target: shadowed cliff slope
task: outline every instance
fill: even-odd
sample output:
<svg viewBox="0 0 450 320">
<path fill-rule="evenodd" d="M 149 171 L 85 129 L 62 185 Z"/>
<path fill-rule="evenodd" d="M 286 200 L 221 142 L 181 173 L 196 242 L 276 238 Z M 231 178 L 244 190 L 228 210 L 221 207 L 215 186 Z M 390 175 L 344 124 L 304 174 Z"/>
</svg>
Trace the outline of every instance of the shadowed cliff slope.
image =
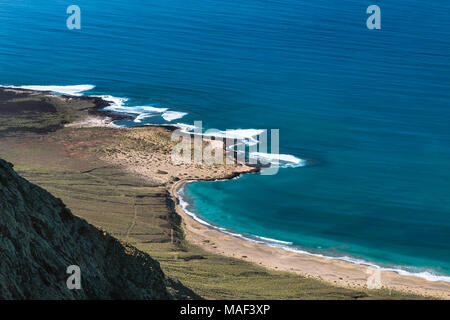
<svg viewBox="0 0 450 320">
<path fill-rule="evenodd" d="M 168 282 L 160 268 L 159 263 L 146 254 L 131 246 L 123 245 L 117 240 L 106 233 L 99 230 L 71 213 L 62 202 L 43 189 L 30 183 L 16 174 L 10 163 L 0 160 L 0 299 L 172 299 L 171 295 L 166 287 Z M 68 290 L 66 280 L 70 275 L 65 272 L 69 265 L 78 265 L 81 269 L 82 290 Z"/>
</svg>

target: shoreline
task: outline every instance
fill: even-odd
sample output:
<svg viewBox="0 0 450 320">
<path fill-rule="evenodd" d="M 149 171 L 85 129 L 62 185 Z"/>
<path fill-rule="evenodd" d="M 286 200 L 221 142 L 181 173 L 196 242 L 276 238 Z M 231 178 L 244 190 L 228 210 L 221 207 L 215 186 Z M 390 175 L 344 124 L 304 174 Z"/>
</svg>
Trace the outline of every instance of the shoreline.
<svg viewBox="0 0 450 320">
<path fill-rule="evenodd" d="M 361 265 L 370 268 L 378 269 L 381 271 L 388 271 L 396 273 L 403 276 L 412 276 L 420 278 L 430 282 L 440 282 L 450 283 L 450 276 L 446 275 L 434 275 L 428 272 L 429 278 L 420 275 L 424 272 L 415 273 L 401 268 L 402 267 L 412 267 L 407 265 L 399 265 L 396 269 L 394 264 L 392 267 L 384 266 L 376 261 L 354 256 L 353 258 L 351 254 L 340 256 L 327 255 L 326 253 L 315 253 L 293 246 L 292 242 L 286 241 L 255 235 L 245 235 L 245 233 L 240 233 L 208 222 L 202 219 L 194 213 L 185 209 L 184 204 L 188 202 L 181 198 L 180 191 L 184 192 L 185 184 L 202 181 L 225 181 L 237 178 L 244 174 L 240 174 L 239 176 L 230 178 L 208 180 L 191 180 L 183 181 L 183 185 L 179 186 L 176 191 L 176 195 L 181 205 L 182 209 L 188 216 L 207 227 L 233 237 L 279 249 L 289 252 L 299 253 L 326 259 L 338 260 L 350 263 L 356 265 Z"/>
<path fill-rule="evenodd" d="M 361 289 L 367 288 L 367 278 L 376 273 L 381 281 L 381 288 L 443 299 L 450 299 L 450 283 L 441 280 L 435 281 L 428 280 L 413 274 L 403 275 L 395 271 L 379 269 L 366 264 L 358 264 L 343 260 L 330 257 L 324 257 L 310 253 L 303 253 L 272 246 L 263 242 L 253 241 L 244 237 L 240 237 L 221 231 L 216 227 L 203 224 L 186 212 L 181 206 L 178 193 L 187 183 L 200 180 L 180 180 L 171 186 L 169 192 L 175 206 L 175 211 L 182 219 L 182 227 L 185 232 L 186 240 L 201 247 L 207 251 L 229 257 L 241 259 L 273 270 L 291 272 L 305 277 L 318 279 L 341 287 Z"/>
<path fill-rule="evenodd" d="M 169 193 L 174 203 L 175 211 L 181 218 L 181 226 L 185 230 L 186 240 L 210 252 L 224 256 L 241 259 L 270 269 L 298 274 L 308 278 L 315 278 L 340 287 L 347 287 L 359 289 L 367 287 L 368 271 L 377 270 L 367 266 L 336 259 L 321 257 L 312 254 L 293 252 L 256 241 L 250 241 L 242 237 L 237 237 L 206 226 L 196 221 L 181 208 L 177 192 L 187 181 L 210 181 L 231 179 L 246 173 L 254 173 L 260 171 L 262 167 L 251 167 L 243 165 L 224 166 L 223 168 L 200 168 L 188 166 L 177 167 L 170 163 L 168 156 L 163 150 L 158 150 L 153 156 L 145 149 L 135 149 L 134 142 L 140 142 L 136 147 L 141 147 L 141 142 L 149 143 L 149 147 L 155 143 L 154 131 L 145 128 L 164 129 L 156 132 L 172 131 L 176 126 L 154 124 L 130 128 L 119 127 L 121 139 L 127 140 L 124 145 L 111 144 L 115 149 L 104 154 L 101 158 L 119 166 L 131 173 L 148 178 L 152 182 L 164 187 Z M 400 275 L 393 271 L 381 270 L 382 280 L 385 288 L 394 289 L 402 292 L 450 299 L 450 283 L 441 281 L 432 282 L 413 275 Z M 53 97 L 61 97 L 66 100 L 79 99 L 91 102 L 94 106 L 83 113 L 83 118 L 80 114 L 76 119 L 81 121 L 70 123 L 69 127 L 107 127 L 112 125 L 110 113 L 101 110 L 108 101 L 98 97 L 76 97 L 64 95 L 57 95 L 46 92 L 8 88 L 9 90 L 26 91 L 37 94 L 49 95 Z M 170 148 L 170 141 L 164 140 L 155 142 L 165 148 Z M 120 118 L 129 116 L 114 112 L 114 116 Z"/>
</svg>

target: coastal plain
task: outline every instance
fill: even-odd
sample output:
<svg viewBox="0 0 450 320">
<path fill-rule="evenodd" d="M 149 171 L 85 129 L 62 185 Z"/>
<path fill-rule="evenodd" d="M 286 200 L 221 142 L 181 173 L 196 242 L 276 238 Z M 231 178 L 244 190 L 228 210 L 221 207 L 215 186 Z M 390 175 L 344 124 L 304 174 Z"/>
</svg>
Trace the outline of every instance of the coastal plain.
<svg viewBox="0 0 450 320">
<path fill-rule="evenodd" d="M 0 157 L 14 164 L 15 170 L 28 180 L 44 188 L 63 201 L 73 213 L 99 228 L 149 254 L 159 262 L 166 276 L 179 281 L 205 299 L 423 299 L 427 296 L 449 298 L 450 290 L 448 283 L 427 281 L 421 278 L 401 276 L 392 272 L 382 272 L 387 286 L 376 290 L 369 290 L 365 286 L 367 268 L 340 261 L 293 253 L 236 238 L 199 224 L 183 212 L 176 198 L 177 188 L 187 181 L 229 178 L 244 173 L 254 172 L 255 168 L 237 164 L 227 165 L 174 165 L 171 161 L 171 128 L 159 126 L 124 128 L 114 126 L 112 121 L 121 116 L 100 111 L 108 103 L 98 98 L 64 96 L 41 92 L 3 88 L 0 92 Z"/>
</svg>

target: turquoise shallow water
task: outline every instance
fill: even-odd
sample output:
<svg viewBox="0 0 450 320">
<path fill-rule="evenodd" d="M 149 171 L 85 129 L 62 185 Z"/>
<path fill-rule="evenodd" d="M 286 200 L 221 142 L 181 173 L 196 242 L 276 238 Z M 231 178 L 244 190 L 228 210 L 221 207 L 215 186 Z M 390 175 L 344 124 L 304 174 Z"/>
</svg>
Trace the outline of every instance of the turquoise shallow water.
<svg viewBox="0 0 450 320">
<path fill-rule="evenodd" d="M 450 3 L 446 1 L 376 1 L 382 11 L 382 30 L 370 32 L 365 26 L 367 2 L 354 1 L 342 3 L 328 0 L 232 1 L 209 0 L 190 2 L 178 0 L 162 1 L 76 0 L 82 11 L 82 30 L 69 32 L 65 25 L 67 3 L 60 1 L 26 0 L 0 2 L 0 83 L 12 85 L 67 85 L 90 84 L 96 87 L 85 93 L 127 98 L 119 107 L 142 115 L 140 122 L 128 121 L 121 125 L 176 122 L 192 124 L 194 120 L 202 120 L 205 127 L 221 129 L 280 128 L 280 152 L 307 160 L 309 166 L 283 169 L 275 176 L 247 175 L 238 180 L 189 184 L 185 195 L 191 211 L 210 223 L 241 233 L 292 242 L 293 246 L 313 252 L 336 256 L 349 256 L 393 266 L 400 265 L 411 271 L 450 275 L 450 74 Z M 170 121 L 162 117 L 164 109 L 185 113 Z M 142 111 L 150 105 L 160 111 Z"/>
</svg>

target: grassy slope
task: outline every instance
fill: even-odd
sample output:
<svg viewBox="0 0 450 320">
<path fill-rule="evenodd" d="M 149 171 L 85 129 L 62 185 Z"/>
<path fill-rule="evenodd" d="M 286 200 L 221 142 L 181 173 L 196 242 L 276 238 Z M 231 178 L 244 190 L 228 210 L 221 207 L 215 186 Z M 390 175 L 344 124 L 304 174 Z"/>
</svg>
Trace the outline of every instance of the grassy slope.
<svg viewBox="0 0 450 320">
<path fill-rule="evenodd" d="M 25 120 L 42 128 L 48 127 L 48 117 L 52 126 L 68 119 L 72 122 L 76 117 L 58 102 L 58 113 L 64 114 L 33 113 L 31 118 L 27 115 L 2 114 L 0 105 L 0 157 L 15 164 L 15 168 L 22 176 L 46 189 L 64 201 L 73 213 L 84 218 L 89 222 L 106 230 L 116 237 L 128 241 L 160 262 L 164 272 L 170 277 L 177 279 L 203 297 L 209 299 L 407 299 L 422 298 L 417 296 L 383 290 L 349 289 L 337 287 L 318 280 L 305 278 L 291 273 L 273 271 L 239 260 L 212 254 L 186 242 L 179 227 L 179 218 L 171 209 L 172 204 L 164 187 L 153 185 L 98 160 L 98 152 L 115 141 L 120 134 L 120 130 L 101 128 L 71 129 L 67 128 L 45 133 L 19 132 L 9 131 L 1 135 L 1 129 L 17 127 Z M 90 107 L 90 103 L 83 101 L 77 108 Z M 34 97 L 35 101 L 40 101 L 40 97 Z"/>
</svg>

